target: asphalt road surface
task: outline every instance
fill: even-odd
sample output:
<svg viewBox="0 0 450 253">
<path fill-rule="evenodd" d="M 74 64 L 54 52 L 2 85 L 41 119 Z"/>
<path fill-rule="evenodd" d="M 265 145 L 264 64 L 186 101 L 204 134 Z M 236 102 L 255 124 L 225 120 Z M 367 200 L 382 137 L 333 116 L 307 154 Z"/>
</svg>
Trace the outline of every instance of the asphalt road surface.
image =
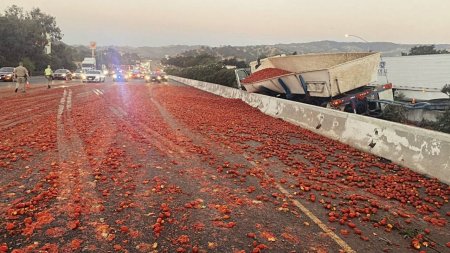
<svg viewBox="0 0 450 253">
<path fill-rule="evenodd" d="M 448 201 L 450 190 L 448 185 L 419 175 L 407 169 L 266 115 L 238 100 L 225 99 L 174 82 L 145 84 L 142 80 L 120 83 L 82 84 L 78 81 L 58 81 L 48 90 L 41 76 L 31 79 L 31 86 L 26 93 L 15 93 L 12 83 L 0 83 L 0 252 L 389 252 L 449 252 L 450 233 L 448 227 L 450 212 Z"/>
</svg>

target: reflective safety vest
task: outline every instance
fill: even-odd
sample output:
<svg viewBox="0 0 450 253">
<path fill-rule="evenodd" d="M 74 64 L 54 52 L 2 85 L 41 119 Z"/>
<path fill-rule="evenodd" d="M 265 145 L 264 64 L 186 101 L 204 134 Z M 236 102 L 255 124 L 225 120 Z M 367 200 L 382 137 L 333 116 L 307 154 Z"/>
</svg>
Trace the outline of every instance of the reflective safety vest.
<svg viewBox="0 0 450 253">
<path fill-rule="evenodd" d="M 46 68 L 45 71 L 45 76 L 51 76 L 53 73 L 52 69 L 50 68 Z"/>
</svg>

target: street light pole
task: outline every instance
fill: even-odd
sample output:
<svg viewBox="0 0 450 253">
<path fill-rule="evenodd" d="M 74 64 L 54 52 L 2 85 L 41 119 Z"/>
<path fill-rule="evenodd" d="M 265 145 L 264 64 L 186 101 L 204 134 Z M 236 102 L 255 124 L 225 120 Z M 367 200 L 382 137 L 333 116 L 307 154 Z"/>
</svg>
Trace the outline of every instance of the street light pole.
<svg viewBox="0 0 450 253">
<path fill-rule="evenodd" d="M 387 75 L 387 69 L 385 68 L 386 62 L 384 61 L 383 60 L 381 55 L 380 59 L 380 63 L 378 73 L 378 75 L 382 75 L 386 76 L 386 82 L 388 82 Z M 367 43 L 369 43 L 370 42 L 361 37 L 356 35 L 346 34 L 345 33 L 345 37 L 354 37 L 359 39 Z M 368 51 L 371 52 L 371 51 L 368 45 Z"/>
<path fill-rule="evenodd" d="M 370 42 L 365 39 L 359 36 L 350 34 L 345 34 L 345 38 L 346 36 L 347 38 L 350 37 L 354 37 L 359 39 L 367 43 L 368 43 Z M 370 53 L 370 49 L 368 45 L 368 50 Z"/>
<path fill-rule="evenodd" d="M 346 34 L 345 33 L 345 37 L 354 37 L 359 39 L 367 43 L 368 43 L 370 42 L 361 37 L 356 35 Z"/>
</svg>

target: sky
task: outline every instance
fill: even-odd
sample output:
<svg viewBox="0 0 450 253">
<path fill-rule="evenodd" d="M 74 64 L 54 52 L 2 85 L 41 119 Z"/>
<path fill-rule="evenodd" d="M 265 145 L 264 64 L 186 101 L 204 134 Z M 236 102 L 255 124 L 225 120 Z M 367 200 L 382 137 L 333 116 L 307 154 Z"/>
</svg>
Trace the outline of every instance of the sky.
<svg viewBox="0 0 450 253">
<path fill-rule="evenodd" d="M 14 4 L 27 10 L 36 7 L 55 18 L 64 35 L 63 41 L 72 45 L 88 45 L 90 41 L 96 41 L 99 46 L 154 46 L 177 45 L 207 45 L 212 46 L 231 45 L 235 46 L 307 42 L 323 40 L 330 40 L 348 42 L 362 41 L 355 37 L 344 37 L 345 34 L 356 35 L 368 41 L 420 44 L 431 44 L 450 43 L 450 0 L 157 0 L 1 0 L 1 12 L 6 7 Z"/>
</svg>

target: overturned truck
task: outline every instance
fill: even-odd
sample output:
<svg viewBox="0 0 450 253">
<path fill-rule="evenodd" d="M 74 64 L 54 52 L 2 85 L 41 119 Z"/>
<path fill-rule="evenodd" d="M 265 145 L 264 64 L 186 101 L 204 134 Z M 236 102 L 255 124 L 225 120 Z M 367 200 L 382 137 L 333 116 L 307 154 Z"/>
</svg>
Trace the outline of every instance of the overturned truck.
<svg viewBox="0 0 450 253">
<path fill-rule="evenodd" d="M 375 86 L 380 60 L 380 53 L 374 52 L 364 52 L 362 53 L 334 53 L 279 56 L 271 57 L 255 61 L 250 63 L 250 69 L 237 69 L 236 74 L 239 86 L 245 88 L 248 92 L 257 93 L 280 97 L 316 105 L 336 108 L 347 111 L 365 114 L 374 111 L 380 110 L 380 104 L 373 101 L 382 100 L 392 100 L 392 84 Z"/>
</svg>

